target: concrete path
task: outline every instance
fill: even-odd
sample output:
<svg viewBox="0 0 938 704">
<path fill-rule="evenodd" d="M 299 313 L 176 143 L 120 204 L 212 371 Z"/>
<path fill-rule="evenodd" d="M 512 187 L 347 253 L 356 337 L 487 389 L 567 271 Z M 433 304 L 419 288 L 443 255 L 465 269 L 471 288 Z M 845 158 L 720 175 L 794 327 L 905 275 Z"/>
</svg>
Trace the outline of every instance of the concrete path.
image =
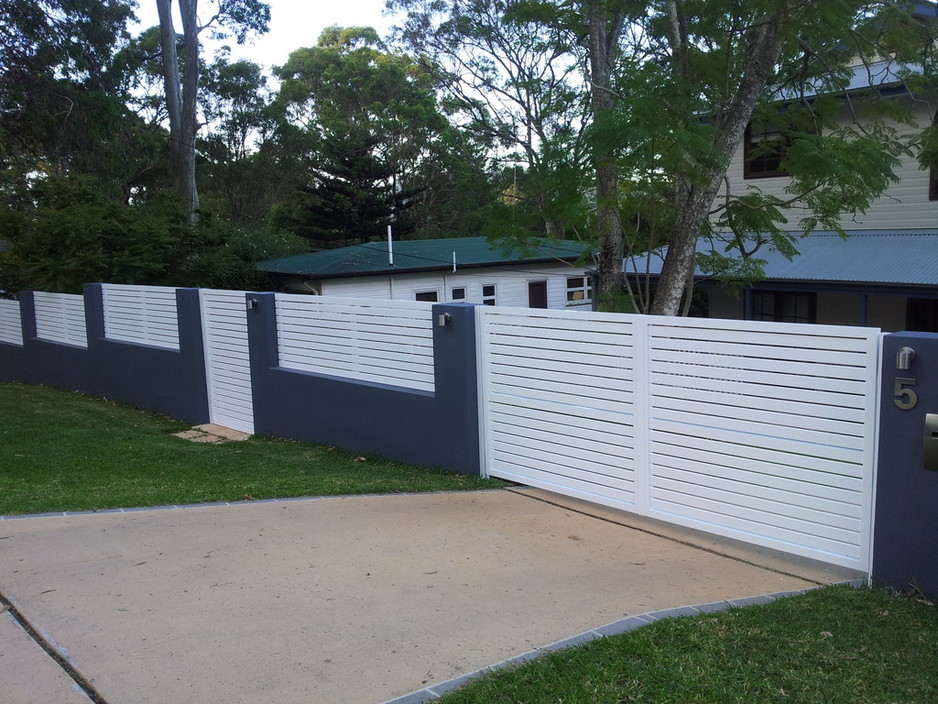
<svg viewBox="0 0 938 704">
<path fill-rule="evenodd" d="M 630 615 L 810 587 L 855 576 L 837 570 L 533 490 L 317 499 L 0 520 L 0 595 L 34 631 L 33 638 L 8 613 L 0 615 L 0 680 L 4 704 L 89 701 L 66 672 L 86 683 L 95 701 L 109 704 L 278 702 L 377 704 L 490 665 Z M 62 659 L 61 665 L 35 643 L 38 638 Z"/>
</svg>

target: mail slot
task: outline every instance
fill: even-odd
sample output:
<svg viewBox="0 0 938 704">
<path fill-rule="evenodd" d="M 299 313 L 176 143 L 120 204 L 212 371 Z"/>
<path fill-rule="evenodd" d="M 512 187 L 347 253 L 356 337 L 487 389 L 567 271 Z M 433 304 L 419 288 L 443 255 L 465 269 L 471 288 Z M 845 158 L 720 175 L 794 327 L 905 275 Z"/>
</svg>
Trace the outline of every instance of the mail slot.
<svg viewBox="0 0 938 704">
<path fill-rule="evenodd" d="M 938 471 L 938 414 L 926 414 L 925 418 L 924 433 L 924 465 L 925 469 L 933 471 Z"/>
</svg>

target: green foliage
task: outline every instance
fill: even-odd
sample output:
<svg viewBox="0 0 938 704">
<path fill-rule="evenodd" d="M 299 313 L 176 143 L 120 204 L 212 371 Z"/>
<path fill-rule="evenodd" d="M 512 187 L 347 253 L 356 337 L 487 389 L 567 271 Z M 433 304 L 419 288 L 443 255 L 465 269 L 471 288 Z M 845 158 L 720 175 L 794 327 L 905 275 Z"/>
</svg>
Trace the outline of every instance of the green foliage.
<svg viewBox="0 0 938 704">
<path fill-rule="evenodd" d="M 301 252 L 301 245 L 286 234 L 269 228 L 247 232 L 205 211 L 194 225 L 179 202 L 165 196 L 128 204 L 104 182 L 87 176 L 39 178 L 17 193 L 17 199 L 0 212 L 0 228 L 5 234 L 8 250 L 0 254 L 0 289 L 9 292 L 25 289 L 78 293 L 86 282 L 214 287 L 219 288 L 252 288 L 261 283 L 253 263 L 261 259 Z"/>
<path fill-rule="evenodd" d="M 590 188 L 581 182 L 585 155 L 581 140 L 586 98 L 578 81 L 578 46 L 565 32 L 545 22 L 535 22 L 527 3 L 481 0 L 466 2 L 437 2 L 433 0 L 391 0 L 389 8 L 408 13 L 398 34 L 404 44 L 427 62 L 437 78 L 447 111 L 455 124 L 485 147 L 497 163 L 493 173 L 501 197 L 491 205 L 486 234 L 513 239 L 520 235 L 570 237 L 585 234 L 584 203 Z"/>
<path fill-rule="evenodd" d="M 320 244 L 337 245 L 383 237 L 387 226 L 392 224 L 398 236 L 406 236 L 420 226 L 424 234 L 440 227 L 431 204 L 439 201 L 440 193 L 424 196 L 431 187 L 453 190 L 454 179 L 461 176 L 472 178 L 478 173 L 477 157 L 452 135 L 451 128 L 437 106 L 432 76 L 410 57 L 385 50 L 373 29 L 331 27 L 323 32 L 317 46 L 294 51 L 285 65 L 277 70 L 282 85 L 272 107 L 276 122 L 276 152 L 282 173 L 289 174 L 298 187 L 293 195 L 277 204 L 274 221 Z"/>
</svg>

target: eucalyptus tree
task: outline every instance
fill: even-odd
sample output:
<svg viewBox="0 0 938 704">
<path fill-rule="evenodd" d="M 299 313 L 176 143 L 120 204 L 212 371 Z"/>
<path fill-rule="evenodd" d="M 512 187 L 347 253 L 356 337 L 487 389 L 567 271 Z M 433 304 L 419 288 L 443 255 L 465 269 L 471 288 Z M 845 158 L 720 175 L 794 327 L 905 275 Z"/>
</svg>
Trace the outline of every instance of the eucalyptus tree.
<svg viewBox="0 0 938 704">
<path fill-rule="evenodd" d="M 0 30 L 4 38 L 0 45 L 0 162 L 6 179 L 22 179 L 28 174 L 61 173 L 77 170 L 120 171 L 116 156 L 124 152 L 122 141 L 133 126 L 121 124 L 129 115 L 109 69 L 114 55 L 129 40 L 126 25 L 133 13 L 126 3 L 115 0 L 41 0 L 26 3 L 13 0 L 0 0 Z"/>
<path fill-rule="evenodd" d="M 531 223 L 542 235 L 569 236 L 577 227 L 575 209 L 559 208 L 559 193 L 577 193 L 580 187 L 575 178 L 585 159 L 581 137 L 588 106 L 588 95 L 580 67 L 584 55 L 565 29 L 549 23 L 530 22 L 515 16 L 522 4 L 511 0 L 388 0 L 388 10 L 404 14 L 396 35 L 406 48 L 422 58 L 434 72 L 453 121 L 490 149 L 502 181 L 502 212 L 496 226 L 510 230 L 520 222 Z M 558 184 L 558 174 L 568 177 Z"/>
<path fill-rule="evenodd" d="M 270 6 L 259 0 L 208 0 L 206 17 L 200 18 L 198 0 L 177 0 L 182 29 L 181 42 L 174 25 L 173 14 L 173 0 L 156 0 L 159 18 L 161 53 L 166 108 L 170 131 L 169 150 L 174 181 L 177 190 L 188 204 L 192 214 L 198 209 L 199 199 L 196 178 L 196 137 L 198 130 L 198 112 L 200 80 L 200 34 L 208 29 L 217 38 L 233 37 L 239 44 L 244 42 L 251 33 L 263 33 L 267 31 L 270 17 Z"/>
</svg>

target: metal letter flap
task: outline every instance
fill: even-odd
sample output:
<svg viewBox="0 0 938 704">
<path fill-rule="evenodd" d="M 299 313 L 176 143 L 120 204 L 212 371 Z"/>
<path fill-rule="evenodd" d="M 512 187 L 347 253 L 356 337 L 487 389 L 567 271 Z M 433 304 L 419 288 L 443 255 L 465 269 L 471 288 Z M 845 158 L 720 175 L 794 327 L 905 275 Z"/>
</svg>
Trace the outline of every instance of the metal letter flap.
<svg viewBox="0 0 938 704">
<path fill-rule="evenodd" d="M 938 414 L 926 414 L 924 428 L 924 444 L 923 449 L 924 465 L 925 469 L 933 471 L 938 471 Z"/>
</svg>

